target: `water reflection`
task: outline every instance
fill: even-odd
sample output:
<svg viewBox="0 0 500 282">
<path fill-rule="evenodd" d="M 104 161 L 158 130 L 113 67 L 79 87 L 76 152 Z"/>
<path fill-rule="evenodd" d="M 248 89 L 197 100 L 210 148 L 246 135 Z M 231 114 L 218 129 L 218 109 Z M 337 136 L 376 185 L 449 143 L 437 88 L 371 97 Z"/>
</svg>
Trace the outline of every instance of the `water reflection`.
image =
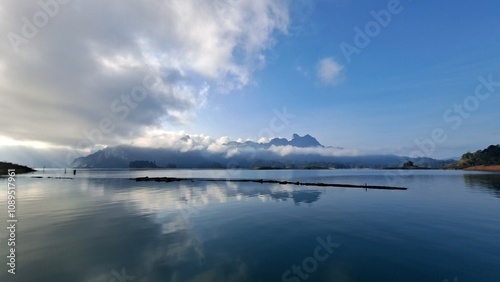
<svg viewBox="0 0 500 282">
<path fill-rule="evenodd" d="M 283 272 L 314 254 L 317 236 L 330 236 L 343 246 L 325 261 L 320 263 L 307 281 L 443 281 L 444 277 L 459 276 L 461 281 L 500 281 L 498 265 L 500 250 L 498 238 L 500 223 L 498 217 L 500 207 L 479 189 L 485 189 L 490 193 L 500 194 L 500 175 L 469 173 L 465 175 L 438 171 L 408 178 L 409 193 L 385 191 L 366 192 L 358 189 L 327 189 L 290 185 L 224 182 L 137 182 L 117 177 L 79 178 L 69 180 L 18 178 L 22 190 L 19 211 L 19 271 L 14 278 L 5 272 L 0 272 L 0 281 L 71 281 L 92 282 L 129 281 L 112 275 L 123 271 L 137 281 L 280 281 Z M 360 170 L 357 182 L 363 183 L 373 179 L 371 174 Z M 6 243 L 1 241 L 0 256 L 6 257 Z M 6 210 L 5 202 L 0 202 L 0 210 Z M 474 188 L 480 193 L 469 193 Z M 453 198 L 448 196 L 453 188 Z"/>
<path fill-rule="evenodd" d="M 482 174 L 463 174 L 463 178 L 467 187 L 471 188 L 480 189 L 488 192 L 500 198 L 500 174 L 492 173 L 488 173 Z"/>
<path fill-rule="evenodd" d="M 213 210 L 224 209 L 225 204 L 251 201 L 264 203 L 287 201 L 291 199 L 296 206 L 302 203 L 310 205 L 319 200 L 321 192 L 288 185 L 266 185 L 251 183 L 224 182 L 220 183 L 187 182 L 167 183 L 139 183 L 131 181 L 121 183 L 112 189 L 111 202 L 118 203 L 127 210 L 125 214 L 142 216 L 141 227 L 117 228 L 130 235 L 124 236 L 118 241 L 108 242 L 108 249 L 112 245 L 130 246 L 135 244 L 137 249 L 129 250 L 129 254 L 133 259 L 116 263 L 127 266 L 127 273 L 148 281 L 251 281 L 252 273 L 259 273 L 254 268 L 247 265 L 246 258 L 234 252 L 241 237 L 249 235 L 243 230 L 247 224 L 236 219 L 237 225 L 233 225 L 234 230 L 224 230 L 228 239 L 220 240 L 221 235 L 203 231 L 203 224 L 209 224 L 211 229 L 218 224 L 225 227 L 228 223 Z M 109 269 L 105 272 L 101 273 L 86 281 L 109 281 Z M 91 180 L 93 189 L 101 190 L 104 186 L 109 187 L 109 182 Z M 129 229 L 149 230 L 148 234 L 130 234 Z M 96 235 L 109 238 L 111 234 Z M 121 253 L 119 257 L 126 258 L 126 254 Z M 76 226 L 82 223 L 72 222 Z M 110 265 L 111 259 L 104 265 Z M 105 246 L 97 246 L 106 250 Z"/>
<path fill-rule="evenodd" d="M 222 234 L 226 239 L 220 239 L 221 235 L 206 231 L 203 226 L 226 225 L 221 215 L 227 212 L 225 206 L 230 203 L 253 201 L 252 210 L 256 204 L 270 206 L 267 202 L 293 199 L 294 203 L 312 203 L 318 200 L 321 192 L 305 190 L 299 187 L 248 183 L 153 183 L 139 184 L 134 181 L 95 179 L 83 179 L 78 181 L 46 180 L 34 181 L 32 186 L 26 186 L 32 210 L 66 212 L 65 216 L 45 214 L 45 225 L 37 230 L 22 229 L 19 241 L 25 251 L 18 255 L 23 258 L 23 268 L 31 271 L 20 271 L 13 281 L 65 281 L 108 282 L 113 280 L 112 269 L 120 273 L 124 267 L 127 274 L 136 277 L 134 281 L 252 281 L 250 277 L 256 273 L 255 266 L 248 266 L 248 258 L 235 251 L 246 232 L 242 230 L 248 226 L 243 222 Z M 33 222 L 43 220 L 33 212 L 33 218 L 24 218 L 24 224 L 28 227 L 36 226 Z M 46 184 L 45 195 L 39 191 L 40 182 Z M 77 215 L 72 211 L 72 207 L 81 206 Z M 0 282 L 7 278 L 1 273 Z M 255 222 L 254 216 L 250 221 Z M 60 201 L 62 195 L 65 200 Z"/>
<path fill-rule="evenodd" d="M 286 200 L 291 198 L 294 202 L 296 205 L 300 205 L 300 203 L 304 203 L 311 204 L 319 200 L 321 193 L 320 191 L 308 190 L 306 191 L 275 191 L 270 193 L 271 198 L 278 201 L 286 201 Z"/>
<path fill-rule="evenodd" d="M 173 212 L 177 212 L 181 211 L 189 216 L 200 212 L 200 210 L 209 205 L 225 203 L 233 201 L 245 201 L 254 198 L 256 198 L 264 202 L 271 201 L 286 201 L 291 198 L 296 205 L 302 203 L 311 204 L 319 200 L 322 192 L 318 190 L 310 190 L 306 188 L 290 185 L 266 185 L 251 183 L 246 183 L 224 182 L 219 183 L 211 182 L 175 182 L 166 184 L 162 183 L 151 182 L 149 183 L 140 183 L 140 186 L 135 189 L 130 189 L 122 185 L 112 196 L 112 201 L 117 201 L 124 202 L 129 205 L 133 205 L 144 213 L 149 214 L 153 213 L 160 217 L 167 215 Z M 132 181 L 127 185 L 138 185 L 137 182 Z"/>
<path fill-rule="evenodd" d="M 319 200 L 321 193 L 322 192 L 316 191 L 306 191 L 308 192 L 300 191 L 295 191 L 297 192 L 293 192 L 292 197 L 295 203 L 298 204 L 302 202 L 305 203 L 310 204 L 314 202 Z"/>
</svg>

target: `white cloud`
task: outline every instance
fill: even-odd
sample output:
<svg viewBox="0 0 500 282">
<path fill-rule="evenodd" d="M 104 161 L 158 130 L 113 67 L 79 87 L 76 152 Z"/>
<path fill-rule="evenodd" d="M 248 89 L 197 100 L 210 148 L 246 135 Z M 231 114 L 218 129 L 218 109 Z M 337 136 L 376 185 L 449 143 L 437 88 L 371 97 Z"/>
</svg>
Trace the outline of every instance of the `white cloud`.
<svg viewBox="0 0 500 282">
<path fill-rule="evenodd" d="M 116 127 L 94 143 L 112 145 L 142 134 L 147 130 L 170 124 L 182 124 L 192 121 L 196 116 L 197 110 L 205 104 L 211 92 L 218 91 L 227 92 L 244 87 L 251 82 L 251 73 L 265 63 L 263 52 L 275 44 L 273 37 L 276 32 L 286 33 L 289 24 L 287 0 L 215 0 L 211 1 L 161 0 L 130 1 L 110 0 L 105 4 L 97 0 L 71 0 L 68 4 L 60 5 L 55 15 L 30 38 L 23 35 L 24 17 L 32 22 L 35 14 L 43 10 L 36 1 L 1 1 L 0 6 L 0 34 L 15 33 L 26 40 L 14 45 L 6 36 L 0 43 L 0 92 L 2 96 L 1 135 L 14 140 L 36 141 L 73 147 L 87 137 L 81 132 L 96 129 L 103 118 L 110 118 Z M 122 95 L 130 95 L 134 87 L 142 85 L 145 75 L 155 76 L 158 80 L 144 101 L 127 105 Z M 129 107 L 118 114 L 110 108 L 117 99 L 120 107 Z"/>
<path fill-rule="evenodd" d="M 187 134 L 183 131 L 166 131 L 155 129 L 146 131 L 144 135 L 138 138 L 133 138 L 130 142 L 131 145 L 143 147 L 160 148 L 169 148 L 177 151 L 184 152 L 195 150 L 200 150 L 205 149 L 212 145 L 217 145 L 221 142 L 208 136 L 201 134 L 193 134 L 191 135 Z"/>
<path fill-rule="evenodd" d="M 189 134 L 183 131 L 167 131 L 159 129 L 147 129 L 141 137 L 131 137 L 127 140 L 122 140 L 122 145 L 128 145 L 147 148 L 159 148 L 186 153 L 187 152 L 198 152 L 208 160 L 215 156 L 225 158 L 241 158 L 253 160 L 264 159 L 275 157 L 298 156 L 315 155 L 325 157 L 358 156 L 368 154 L 372 154 L 375 152 L 362 151 L 355 149 L 346 149 L 331 147 L 315 147 L 305 148 L 289 146 L 272 146 L 268 147 L 237 145 L 230 143 L 233 141 L 240 142 L 251 141 L 259 143 L 270 141 L 262 139 L 258 141 L 238 138 L 237 140 L 233 140 L 227 137 L 214 138 L 210 136 L 202 134 Z M 0 139 L 0 154 L 2 157 L 1 161 L 10 161 L 34 167 L 68 167 L 73 159 L 68 161 L 67 157 L 68 148 L 61 146 L 49 146 L 42 144 L 21 143 L 16 145 L 12 140 Z M 86 156 L 105 147 L 97 147 L 73 157 Z M 43 146 L 38 148 L 34 148 L 35 145 Z"/>
<path fill-rule="evenodd" d="M 330 85 L 335 85 L 340 82 L 341 78 L 342 71 L 344 67 L 338 63 L 331 57 L 327 57 L 320 60 L 317 65 L 317 75 L 319 79 L 323 84 Z"/>
<path fill-rule="evenodd" d="M 352 149 L 342 149 L 327 147 L 314 147 L 308 148 L 294 147 L 289 145 L 285 146 L 274 146 L 274 145 L 269 148 L 269 151 L 281 156 L 285 156 L 293 154 L 296 155 L 318 155 L 326 157 L 352 156 L 356 156 L 360 155 L 358 150 Z"/>
<path fill-rule="evenodd" d="M 353 149 L 343 149 L 331 147 L 312 147 L 306 148 L 289 146 L 272 146 L 267 149 L 261 148 L 256 148 L 249 146 L 242 146 L 226 145 L 232 140 L 227 137 L 221 137 L 216 139 L 206 135 L 200 134 L 188 134 L 183 131 L 176 132 L 172 131 L 151 130 L 144 136 L 133 141 L 129 144 L 137 146 L 159 148 L 167 148 L 183 152 L 196 150 L 200 151 L 205 150 L 210 153 L 223 153 L 227 158 L 231 157 L 245 155 L 251 155 L 257 153 L 267 154 L 272 153 L 280 156 L 297 155 L 318 155 L 326 157 L 343 156 L 355 156 L 360 155 L 360 151 Z M 262 139 L 257 141 L 251 140 L 245 140 L 238 138 L 236 142 L 254 141 L 260 143 L 269 141 Z"/>
</svg>

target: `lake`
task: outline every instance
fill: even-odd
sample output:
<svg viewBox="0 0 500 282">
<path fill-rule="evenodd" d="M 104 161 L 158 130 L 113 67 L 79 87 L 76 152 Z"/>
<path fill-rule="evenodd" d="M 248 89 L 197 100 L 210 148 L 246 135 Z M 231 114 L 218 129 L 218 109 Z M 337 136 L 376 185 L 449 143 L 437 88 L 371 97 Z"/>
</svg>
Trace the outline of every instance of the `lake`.
<svg viewBox="0 0 500 282">
<path fill-rule="evenodd" d="M 3 260 L 0 281 L 122 282 L 127 281 L 372 281 L 500 281 L 500 174 L 458 171 L 320 170 L 90 170 L 78 169 L 74 179 L 56 179 L 47 177 L 74 177 L 69 169 L 67 175 L 60 169 L 48 169 L 36 173 L 17 176 L 16 274 L 7 273 L 8 240 L 7 217 L 7 178 L 0 178 L 3 193 L 0 205 L 0 220 L 4 226 L 0 230 L 0 249 Z M 137 182 L 127 178 L 143 176 L 238 178 L 270 179 L 312 182 L 404 186 L 409 190 L 397 191 L 252 183 L 184 181 L 178 182 Z"/>
</svg>

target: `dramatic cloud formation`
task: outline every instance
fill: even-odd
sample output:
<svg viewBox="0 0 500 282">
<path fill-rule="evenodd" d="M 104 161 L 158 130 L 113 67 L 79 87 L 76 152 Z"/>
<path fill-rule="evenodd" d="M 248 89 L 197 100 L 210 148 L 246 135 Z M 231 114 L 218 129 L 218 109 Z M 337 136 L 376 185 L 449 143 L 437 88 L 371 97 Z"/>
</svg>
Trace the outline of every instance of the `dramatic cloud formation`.
<svg viewBox="0 0 500 282">
<path fill-rule="evenodd" d="M 203 140 L 211 136 L 210 151 L 227 152 L 217 141 L 220 136 L 251 138 L 289 136 L 294 132 L 316 135 L 329 145 L 354 148 L 367 152 L 409 155 L 429 139 L 436 128 L 444 129 L 448 140 L 424 155 L 446 158 L 487 147 L 498 137 L 498 127 L 490 121 L 498 119 L 499 99 L 494 99 L 499 90 L 500 30 L 494 28 L 500 20 L 496 13 L 500 8 L 500 2 L 488 1 L 482 5 L 469 5 L 464 1 L 446 5 L 448 15 L 463 21 L 442 25 L 442 9 L 434 2 L 418 2 L 421 11 L 428 11 L 431 29 L 417 24 L 422 18 L 419 13 L 405 13 L 405 17 L 380 18 L 388 3 L 379 3 L 367 10 L 366 5 L 354 1 L 262 0 L 144 0 L 138 1 L 56 0 L 0 1 L 0 95 L 2 102 L 0 121 L 0 159 L 8 161 L 38 159 L 53 149 L 55 157 L 66 151 L 63 163 L 103 148 L 123 144 L 155 145 L 164 142 L 183 151 L 191 147 L 190 139 L 175 145 L 161 135 L 185 131 Z M 348 42 L 363 52 L 350 63 L 343 61 L 342 42 Z M 390 21 L 381 37 L 371 24 L 383 26 Z M 478 92 L 485 98 L 477 103 L 473 99 Z M 236 154 L 245 148 L 230 149 L 229 154 Z M 435 40 L 444 36 L 440 43 L 436 50 Z M 457 106 L 467 106 L 461 115 Z M 399 5 L 411 11 L 413 5 Z"/>
<path fill-rule="evenodd" d="M 3 1 L 0 5 L 0 32 L 4 39 L 0 43 L 0 90 L 2 101 L 1 135 L 11 140 L 44 142 L 48 146 L 59 145 L 84 148 L 99 144 L 112 145 L 144 135 L 147 130 L 167 127 L 171 124 L 183 124 L 191 121 L 212 92 L 227 92 L 244 87 L 251 81 L 251 72 L 265 64 L 263 52 L 274 44 L 273 35 L 277 32 L 287 33 L 289 19 L 287 2 L 282 0 L 196 1 L 172 0 L 123 1 L 113 0 L 104 2 L 95 0 L 81 1 L 43 0 L 39 2 Z"/>
<path fill-rule="evenodd" d="M 341 73 L 343 69 L 343 66 L 336 62 L 333 58 L 329 57 L 320 60 L 317 66 L 317 75 L 320 81 L 325 84 L 328 85 L 334 85 L 338 83 L 339 83 Z"/>
<path fill-rule="evenodd" d="M 254 154 L 258 152 L 266 153 L 273 153 L 280 156 L 285 156 L 293 154 L 299 154 L 303 155 L 314 154 L 322 156 L 354 156 L 359 154 L 358 150 L 352 150 L 328 147 L 312 147 L 304 148 L 289 146 L 270 146 L 268 149 L 234 144 L 230 138 L 226 137 L 221 137 L 217 139 L 204 135 L 192 134 L 188 134 L 184 132 L 166 132 L 157 130 L 148 132 L 145 136 L 137 139 L 130 143 L 135 146 L 153 148 L 166 148 L 181 152 L 196 151 L 201 151 L 205 150 L 210 153 L 223 153 L 227 157 L 231 157 L 246 154 Z M 257 143 L 265 143 L 270 140 L 260 139 Z M 236 140 L 241 143 L 247 141 L 255 141 L 253 140 Z"/>
<path fill-rule="evenodd" d="M 189 135 L 182 131 L 178 132 L 170 132 L 158 130 L 153 130 L 146 133 L 144 137 L 138 138 L 129 144 L 136 146 L 156 148 L 169 148 L 177 151 L 184 152 L 195 150 L 201 150 L 206 149 L 212 146 L 222 145 L 230 141 L 229 138 L 225 137 L 215 140 L 209 136 L 193 134 Z"/>
</svg>

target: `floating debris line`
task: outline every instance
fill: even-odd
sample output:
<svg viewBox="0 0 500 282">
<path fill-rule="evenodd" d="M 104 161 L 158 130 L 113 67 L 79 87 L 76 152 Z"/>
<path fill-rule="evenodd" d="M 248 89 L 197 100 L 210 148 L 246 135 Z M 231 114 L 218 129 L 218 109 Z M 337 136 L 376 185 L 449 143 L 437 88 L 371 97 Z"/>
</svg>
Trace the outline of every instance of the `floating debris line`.
<svg viewBox="0 0 500 282">
<path fill-rule="evenodd" d="M 409 188 L 401 187 L 370 185 L 366 184 L 362 185 L 346 184 L 322 183 L 310 182 L 288 181 L 275 180 L 257 179 L 236 179 L 214 178 L 187 178 L 165 177 L 149 177 L 144 177 L 130 178 L 130 180 L 141 181 L 169 182 L 178 182 L 182 181 L 201 182 L 240 182 L 267 183 L 285 185 L 313 186 L 328 187 L 353 188 L 371 189 L 388 190 L 406 190 Z"/>
<path fill-rule="evenodd" d="M 68 177 L 59 177 L 49 176 L 45 178 L 50 179 L 71 179 L 71 180 L 74 178 Z M 41 179 L 45 177 L 41 176 L 31 176 L 31 178 L 37 178 Z"/>
</svg>

